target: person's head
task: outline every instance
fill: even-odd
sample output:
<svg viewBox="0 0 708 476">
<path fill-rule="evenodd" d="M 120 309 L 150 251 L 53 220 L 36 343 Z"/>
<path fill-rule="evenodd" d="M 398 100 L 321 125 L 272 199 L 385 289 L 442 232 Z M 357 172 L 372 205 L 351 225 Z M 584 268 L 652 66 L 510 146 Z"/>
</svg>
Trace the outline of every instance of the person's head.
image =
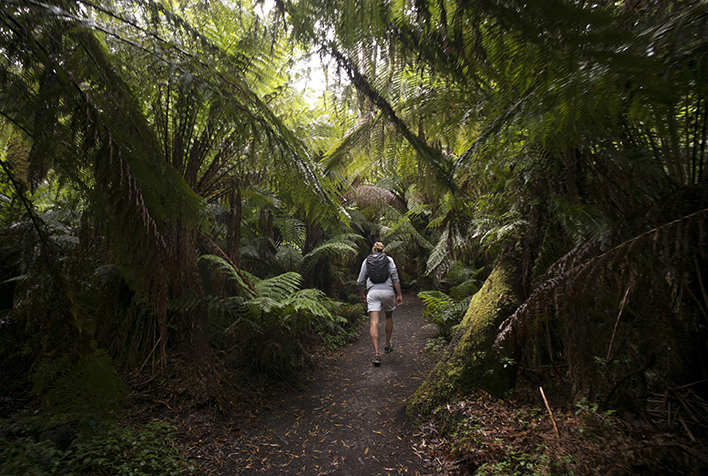
<svg viewBox="0 0 708 476">
<path fill-rule="evenodd" d="M 372 248 L 372 251 L 373 253 L 384 252 L 384 244 L 380 242 L 375 242 Z"/>
</svg>

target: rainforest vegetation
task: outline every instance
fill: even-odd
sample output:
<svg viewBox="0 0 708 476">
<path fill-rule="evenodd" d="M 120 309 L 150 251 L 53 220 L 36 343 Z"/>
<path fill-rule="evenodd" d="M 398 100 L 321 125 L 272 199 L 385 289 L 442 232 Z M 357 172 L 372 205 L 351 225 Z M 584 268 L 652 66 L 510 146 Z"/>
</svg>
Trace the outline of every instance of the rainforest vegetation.
<svg viewBox="0 0 708 476">
<path fill-rule="evenodd" d="M 374 241 L 382 241 L 397 263 L 404 289 L 423 300 L 425 316 L 438 332 L 437 365 L 406 405 L 411 421 L 420 421 L 476 391 L 498 399 L 523 386 L 553 388 L 569 408 L 583 408 L 586 414 L 649 421 L 657 433 L 680 433 L 684 438 L 651 457 L 671 459 L 679 474 L 708 468 L 708 119 L 708 5 L 705 1 L 449 0 L 3 0 L 0 10 L 0 375 L 0 474 L 178 474 L 199 470 L 160 441 L 170 438 L 171 426 L 155 420 L 126 426 L 116 416 L 142 394 L 173 408 L 227 413 L 254 375 L 270 382 L 290 380 L 328 351 L 357 338 L 364 313 L 354 280 Z"/>
</svg>

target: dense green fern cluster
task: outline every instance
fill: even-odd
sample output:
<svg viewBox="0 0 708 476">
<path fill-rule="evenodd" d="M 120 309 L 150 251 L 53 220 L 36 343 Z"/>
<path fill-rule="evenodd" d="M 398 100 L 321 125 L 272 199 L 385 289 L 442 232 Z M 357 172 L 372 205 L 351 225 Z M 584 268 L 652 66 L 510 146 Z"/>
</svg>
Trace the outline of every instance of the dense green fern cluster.
<svg viewBox="0 0 708 476">
<path fill-rule="evenodd" d="M 445 277 L 438 282 L 439 290 L 423 291 L 417 294 L 426 307 L 423 314 L 426 319 L 437 327 L 439 336 L 448 339 L 455 333 L 468 308 L 473 295 L 480 289 L 480 275 L 484 269 L 474 269 L 459 262 L 455 262 Z"/>
<path fill-rule="evenodd" d="M 364 314 L 360 306 L 343 304 L 327 297 L 321 290 L 313 288 L 300 289 L 304 278 L 297 272 L 287 272 L 268 279 L 261 279 L 245 271 L 238 271 L 227 260 L 211 255 L 205 255 L 200 258 L 213 266 L 215 276 L 225 276 L 236 284 L 239 295 L 222 297 L 214 295 L 208 295 L 201 299 L 194 296 L 173 300 L 170 304 L 170 309 L 188 312 L 202 304 L 206 305 L 212 331 L 219 334 L 212 339 L 215 345 L 238 350 L 247 362 L 259 370 L 286 373 L 301 367 L 311 356 L 320 341 L 326 346 L 339 345 L 348 342 L 359 329 L 355 327 L 359 316 Z"/>
</svg>

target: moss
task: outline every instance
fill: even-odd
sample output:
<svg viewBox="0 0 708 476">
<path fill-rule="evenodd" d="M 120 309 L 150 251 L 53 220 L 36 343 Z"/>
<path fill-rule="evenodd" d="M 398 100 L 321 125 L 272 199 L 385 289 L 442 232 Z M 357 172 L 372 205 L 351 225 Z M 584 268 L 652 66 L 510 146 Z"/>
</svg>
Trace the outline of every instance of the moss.
<svg viewBox="0 0 708 476">
<path fill-rule="evenodd" d="M 501 396 L 514 386 L 515 374 L 511 366 L 506 365 L 502 357 L 511 357 L 495 353 L 492 348 L 500 324 L 519 306 L 519 295 L 516 285 L 518 274 L 518 268 L 511 258 L 499 262 L 480 290 L 475 294 L 460 327 L 447 353 L 412 397 L 407 408 L 409 415 L 430 414 L 438 406 L 449 401 L 457 395 L 464 395 L 476 388 L 481 389 L 494 396 Z"/>
</svg>

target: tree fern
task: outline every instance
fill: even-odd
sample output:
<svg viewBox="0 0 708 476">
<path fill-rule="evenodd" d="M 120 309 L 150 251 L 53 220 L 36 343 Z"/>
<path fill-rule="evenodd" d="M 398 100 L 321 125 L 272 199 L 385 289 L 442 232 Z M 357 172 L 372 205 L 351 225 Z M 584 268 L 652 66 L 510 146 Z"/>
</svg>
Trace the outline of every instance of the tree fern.
<svg viewBox="0 0 708 476">
<path fill-rule="evenodd" d="M 303 257 L 303 261 L 301 269 L 303 274 L 307 274 L 318 267 L 322 266 L 322 262 L 337 257 L 350 257 L 356 254 L 356 250 L 351 242 L 346 242 L 346 237 L 341 236 L 320 245 Z"/>
<path fill-rule="evenodd" d="M 295 293 L 286 301 L 286 305 L 291 306 L 294 312 L 299 313 L 305 313 L 316 318 L 331 320 L 335 318 L 324 303 L 327 299 L 326 295 L 320 290 L 310 288 L 301 290 Z"/>
<path fill-rule="evenodd" d="M 287 273 L 280 276 L 259 282 L 255 285 L 261 292 L 262 296 L 243 302 L 248 309 L 247 317 L 253 324 L 253 328 L 257 327 L 259 337 L 245 343 L 245 349 L 255 365 L 265 370 L 291 371 L 298 367 L 306 356 L 305 341 L 309 333 L 313 332 L 314 326 L 320 320 L 332 321 L 336 319 L 325 304 L 327 298 L 321 291 L 312 289 L 297 290 L 301 279 L 297 273 Z"/>
<path fill-rule="evenodd" d="M 297 272 L 302 268 L 304 261 L 301 249 L 286 245 L 279 245 L 275 258 L 282 270 L 289 272 Z"/>
<path fill-rule="evenodd" d="M 693 303 L 679 298 L 685 293 L 697 295 L 703 272 L 697 264 L 707 259 L 703 247 L 696 245 L 706 238 L 705 219 L 708 215 L 708 199 L 703 185 L 682 189 L 670 198 L 631 220 L 616 225 L 606 234 L 589 240 L 557 260 L 539 280 L 531 295 L 502 325 L 496 344 L 503 346 L 514 342 L 550 347 L 552 343 L 550 332 L 559 332 L 562 347 L 546 349 L 550 354 L 562 353 L 573 369 L 572 376 L 578 384 L 585 387 L 592 385 L 599 391 L 602 380 L 600 373 L 614 372 L 618 377 L 632 370 L 628 362 L 640 367 L 650 354 L 664 359 L 653 363 L 666 379 L 696 378 L 685 374 L 691 367 L 688 363 L 694 359 L 704 361 L 708 358 L 685 333 L 694 328 L 701 308 L 705 309 L 705 299 Z M 619 330 L 624 333 L 619 344 L 613 338 Z M 654 381 L 655 386 L 669 385 L 670 381 Z M 551 319 L 558 323 L 551 331 L 548 323 Z M 685 348 L 675 348 L 683 340 Z"/>
</svg>

